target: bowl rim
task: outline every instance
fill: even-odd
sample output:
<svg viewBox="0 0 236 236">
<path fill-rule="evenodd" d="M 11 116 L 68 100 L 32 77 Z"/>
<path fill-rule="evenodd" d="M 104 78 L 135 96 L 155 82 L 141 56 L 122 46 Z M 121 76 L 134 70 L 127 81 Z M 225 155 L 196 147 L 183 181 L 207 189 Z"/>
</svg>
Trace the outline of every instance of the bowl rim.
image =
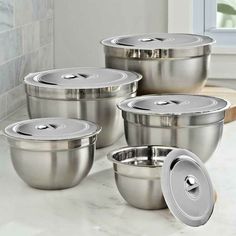
<svg viewBox="0 0 236 236">
<path fill-rule="evenodd" d="M 151 148 L 152 149 L 154 148 L 159 149 L 170 150 L 170 152 L 174 150 L 178 150 L 182 148 L 168 146 L 156 145 L 137 145 L 135 146 L 124 146 L 109 152 L 107 155 L 107 159 L 113 163 L 118 165 L 125 166 L 141 168 L 145 167 L 148 168 L 160 168 L 160 166 L 150 165 L 133 165 L 126 163 L 118 161 L 113 157 L 114 155 L 123 151 L 135 150 L 142 149 L 147 149 Z"/>
</svg>

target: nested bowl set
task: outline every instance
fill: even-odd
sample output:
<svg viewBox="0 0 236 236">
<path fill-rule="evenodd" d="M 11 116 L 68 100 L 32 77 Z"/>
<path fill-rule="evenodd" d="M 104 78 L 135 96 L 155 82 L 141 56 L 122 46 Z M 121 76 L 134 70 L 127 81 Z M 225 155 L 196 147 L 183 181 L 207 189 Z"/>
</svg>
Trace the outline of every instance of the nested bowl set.
<svg viewBox="0 0 236 236">
<path fill-rule="evenodd" d="M 104 47 L 106 68 L 82 67 L 66 69 L 57 69 L 29 74 L 24 79 L 28 113 L 31 119 L 22 121 L 12 124 L 5 128 L 5 134 L 9 142 L 12 162 L 15 169 L 19 176 L 30 186 L 41 189 L 63 189 L 75 186 L 86 177 L 92 167 L 96 152 L 96 148 L 101 148 L 114 144 L 124 133 L 128 146 L 108 153 L 108 158 L 113 164 L 116 184 L 121 195 L 132 206 L 143 209 L 160 209 L 168 207 L 173 214 L 184 223 L 191 226 L 200 226 L 207 222 L 213 211 L 215 200 L 215 193 L 209 176 L 203 164 L 212 156 L 221 138 L 223 130 L 225 111 L 229 106 L 228 102 L 219 98 L 199 95 L 195 94 L 205 85 L 208 76 L 212 39 L 205 36 L 186 34 L 147 34 L 114 37 L 101 41 Z"/>
</svg>

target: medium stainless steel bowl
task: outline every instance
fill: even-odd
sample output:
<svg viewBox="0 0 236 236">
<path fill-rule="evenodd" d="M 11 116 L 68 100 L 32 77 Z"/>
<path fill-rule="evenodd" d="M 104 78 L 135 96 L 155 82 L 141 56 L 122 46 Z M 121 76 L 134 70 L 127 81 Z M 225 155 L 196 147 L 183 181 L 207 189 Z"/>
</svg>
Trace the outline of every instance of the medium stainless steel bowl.
<svg viewBox="0 0 236 236">
<path fill-rule="evenodd" d="M 73 119 L 55 118 L 46 118 L 42 119 L 36 119 L 23 121 L 12 124 L 5 128 L 5 134 L 7 137 L 9 143 L 12 162 L 15 169 L 20 178 L 29 185 L 35 188 L 44 189 L 63 189 L 72 187 L 76 185 L 86 177 L 90 170 L 93 164 L 97 135 L 100 131 L 97 125 L 91 122 Z"/>
<path fill-rule="evenodd" d="M 229 106 L 229 103 L 223 99 L 212 97 L 196 95 L 178 95 L 165 95 L 161 96 L 155 95 L 148 95 L 124 100 L 117 106 L 122 110 L 122 114 L 124 121 L 125 135 L 127 143 L 132 146 L 143 145 L 157 145 L 172 146 L 186 149 L 191 151 L 197 155 L 204 163 L 208 160 L 214 152 L 221 138 L 223 130 L 225 111 Z"/>
<path fill-rule="evenodd" d="M 130 97 L 136 96 L 138 82 L 141 78 L 140 74 L 124 71 L 101 68 L 84 68 L 79 68 L 52 70 L 29 75 L 24 79 L 27 98 L 27 105 L 30 118 L 57 117 L 77 118 L 91 121 L 102 127 L 102 132 L 98 135 L 97 148 L 105 147 L 112 144 L 122 136 L 123 132 L 123 124 L 120 110 L 115 106 L 121 101 Z"/>
<path fill-rule="evenodd" d="M 143 79 L 140 83 L 138 90 L 138 94 L 163 93 L 191 93 L 200 91 L 205 84 L 208 76 L 211 50 L 211 46 L 214 40 L 206 36 L 187 34 L 153 33 L 151 34 L 133 35 L 119 36 L 105 39 L 101 42 L 104 46 L 105 58 L 106 67 L 111 68 L 135 71 L 143 75 Z"/>
<path fill-rule="evenodd" d="M 166 208 L 166 204 L 174 215 L 183 222 L 191 226 L 199 226 L 206 223 L 212 214 L 215 200 L 213 187 L 207 171 L 198 157 L 194 154 L 186 150 L 169 147 L 159 146 L 138 146 L 134 147 L 126 147 L 113 151 L 108 154 L 108 159 L 113 162 L 114 171 L 116 184 L 121 195 L 129 204 L 137 208 L 150 210 Z"/>
</svg>

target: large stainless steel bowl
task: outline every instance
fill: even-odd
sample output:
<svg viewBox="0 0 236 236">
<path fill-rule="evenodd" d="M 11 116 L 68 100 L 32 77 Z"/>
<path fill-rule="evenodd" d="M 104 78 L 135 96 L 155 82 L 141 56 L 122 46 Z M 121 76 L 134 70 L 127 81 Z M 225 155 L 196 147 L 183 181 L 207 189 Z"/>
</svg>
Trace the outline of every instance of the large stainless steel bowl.
<svg viewBox="0 0 236 236">
<path fill-rule="evenodd" d="M 159 209 L 166 208 L 166 203 L 171 212 L 178 218 L 185 223 L 192 226 L 198 226 L 206 223 L 212 214 L 214 206 L 214 192 L 212 184 L 207 171 L 198 157 L 192 153 L 186 150 L 160 146 L 137 146 L 135 147 L 126 147 L 113 151 L 108 154 L 108 159 L 113 162 L 116 184 L 121 195 L 129 204 L 135 207 L 148 210 Z"/>
<path fill-rule="evenodd" d="M 155 33 L 150 34 L 119 36 L 105 39 L 101 42 L 104 46 L 106 67 L 111 68 L 135 71 L 143 75 L 143 79 L 140 83 L 138 90 L 138 94 L 163 93 L 190 93 L 199 91 L 204 85 L 208 77 L 211 49 L 211 44 L 215 41 L 209 37 L 200 35 L 184 34 Z"/>
<path fill-rule="evenodd" d="M 27 98 L 27 105 L 30 118 L 57 117 L 77 118 L 91 121 L 102 127 L 102 132 L 98 135 L 97 148 L 105 147 L 114 143 L 123 133 L 123 123 L 120 110 L 116 106 L 119 102 L 127 98 L 135 96 L 141 75 L 135 73 L 124 71 L 101 68 L 73 68 L 71 69 L 52 70 L 29 75 L 24 79 Z"/>
<path fill-rule="evenodd" d="M 187 149 L 198 155 L 203 162 L 206 162 L 214 152 L 221 138 L 223 130 L 225 111 L 229 106 L 229 103 L 223 99 L 205 96 L 195 95 L 165 95 L 161 96 L 155 95 L 148 95 L 124 100 L 118 106 L 122 111 L 122 115 L 124 120 L 125 134 L 128 145 L 134 146 L 139 145 L 157 145 L 172 146 Z"/>
<path fill-rule="evenodd" d="M 90 170 L 93 164 L 97 135 L 100 131 L 99 127 L 91 122 L 73 119 L 55 118 L 45 118 L 43 119 L 36 119 L 23 121 L 9 125 L 5 130 L 5 135 L 7 136 L 10 147 L 11 157 L 13 165 L 20 178 L 30 186 L 41 189 L 63 189 L 72 187 L 76 185 L 86 177 Z"/>
</svg>

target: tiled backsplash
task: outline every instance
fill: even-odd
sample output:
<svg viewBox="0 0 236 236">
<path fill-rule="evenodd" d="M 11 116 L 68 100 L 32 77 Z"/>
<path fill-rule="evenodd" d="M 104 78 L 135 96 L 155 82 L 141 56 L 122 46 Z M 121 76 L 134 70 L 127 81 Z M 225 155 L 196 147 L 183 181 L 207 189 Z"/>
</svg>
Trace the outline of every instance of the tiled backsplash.
<svg viewBox="0 0 236 236">
<path fill-rule="evenodd" d="M 25 95 L 22 83 L 23 77 L 29 73 L 52 68 L 54 63 L 53 56 L 53 0 L 0 0 L 0 119 L 2 119 L 25 103 Z"/>
</svg>

